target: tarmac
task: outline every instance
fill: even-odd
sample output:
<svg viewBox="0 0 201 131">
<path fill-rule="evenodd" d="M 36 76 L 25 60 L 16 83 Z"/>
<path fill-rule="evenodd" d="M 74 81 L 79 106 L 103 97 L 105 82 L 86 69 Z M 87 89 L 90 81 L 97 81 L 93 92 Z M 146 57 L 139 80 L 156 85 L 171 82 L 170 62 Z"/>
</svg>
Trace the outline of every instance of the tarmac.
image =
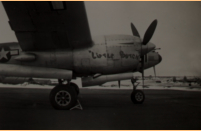
<svg viewBox="0 0 201 131">
<path fill-rule="evenodd" d="M 15 88 L 8 87 L 4 88 L 0 88 L 0 129 L 3 130 L 40 130 L 46 129 L 47 130 L 82 130 L 138 130 L 142 129 L 157 130 L 201 130 L 201 92 L 199 91 L 164 90 L 144 90 L 146 98 L 143 104 L 133 104 L 130 99 L 131 89 L 80 89 L 79 100 L 84 110 L 74 109 L 76 110 L 55 110 L 51 105 L 49 101 L 49 93 L 51 89 Z"/>
</svg>

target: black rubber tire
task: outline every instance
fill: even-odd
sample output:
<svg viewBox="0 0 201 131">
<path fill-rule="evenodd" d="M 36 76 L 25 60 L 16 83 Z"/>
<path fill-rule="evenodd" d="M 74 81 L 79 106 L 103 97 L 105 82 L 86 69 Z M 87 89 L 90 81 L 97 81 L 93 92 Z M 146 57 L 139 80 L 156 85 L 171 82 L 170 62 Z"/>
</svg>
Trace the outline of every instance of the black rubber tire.
<svg viewBox="0 0 201 131">
<path fill-rule="evenodd" d="M 132 92 L 131 95 L 131 99 L 134 104 L 142 104 L 143 103 L 145 99 L 145 95 L 144 95 L 143 91 L 139 90 L 136 90 Z"/>
<path fill-rule="evenodd" d="M 78 86 L 76 86 L 78 85 L 72 82 L 70 82 L 70 86 L 73 86 L 78 96 L 80 92 L 80 91 Z"/>
<path fill-rule="evenodd" d="M 52 89 L 49 96 L 50 102 L 52 106 L 56 109 L 61 110 L 67 110 L 71 108 L 76 105 L 77 101 L 77 94 L 74 88 L 74 87 L 71 86 L 67 87 L 67 85 L 58 85 Z M 67 105 L 59 105 L 57 101 L 56 100 L 56 95 L 57 97 L 59 92 L 64 92 L 69 94 L 67 95 L 71 98 L 70 99 Z"/>
</svg>

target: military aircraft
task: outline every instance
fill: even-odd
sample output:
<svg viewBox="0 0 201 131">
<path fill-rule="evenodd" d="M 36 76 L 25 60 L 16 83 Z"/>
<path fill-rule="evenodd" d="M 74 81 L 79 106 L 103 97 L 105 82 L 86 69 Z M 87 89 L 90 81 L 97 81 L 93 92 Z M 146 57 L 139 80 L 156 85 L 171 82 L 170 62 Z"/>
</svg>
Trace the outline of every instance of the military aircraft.
<svg viewBox="0 0 201 131">
<path fill-rule="evenodd" d="M 185 76 L 184 75 L 183 79 L 176 79 L 176 77 L 173 77 L 173 82 L 180 82 L 185 83 L 189 83 L 189 86 L 191 86 L 191 83 L 196 83 L 200 85 L 201 85 L 201 79 L 199 78 L 195 78 L 197 77 L 190 79 L 189 79 Z"/>
<path fill-rule="evenodd" d="M 157 20 L 154 20 L 148 28 L 142 40 L 135 26 L 131 22 L 131 27 L 133 35 L 107 35 L 94 38 L 91 36 L 84 4 L 84 2 L 55 1 L 47 2 L 38 2 L 34 1 L 28 2 L 20 1 L 22 2 L 2 2 L 9 19 L 9 23 L 12 30 L 15 32 L 18 42 L 2 43 L 0 45 L 0 75 L 7 77 L 14 77 L 49 78 L 58 79 L 59 84 L 52 89 L 49 96 L 50 102 L 55 109 L 71 109 L 77 102 L 77 98 L 80 90 L 76 84 L 71 82 L 71 80 L 81 76 L 82 80 L 82 85 L 83 87 L 103 84 L 110 81 L 119 81 L 133 78 L 133 72 L 141 72 L 144 78 L 144 70 L 153 67 L 161 62 L 162 58 L 156 51 L 155 44 L 149 42 L 153 35 L 157 24 Z M 143 92 L 134 88 L 131 94 L 131 100 L 135 103 L 143 103 L 145 97 Z M 67 80 L 67 84 L 63 83 Z"/>
</svg>

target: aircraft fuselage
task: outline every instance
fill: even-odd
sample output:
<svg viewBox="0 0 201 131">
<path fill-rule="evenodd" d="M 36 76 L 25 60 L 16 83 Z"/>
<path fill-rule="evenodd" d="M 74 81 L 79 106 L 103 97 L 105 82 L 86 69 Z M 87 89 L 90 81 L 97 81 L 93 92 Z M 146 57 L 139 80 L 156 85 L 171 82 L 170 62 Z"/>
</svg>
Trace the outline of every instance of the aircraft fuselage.
<svg viewBox="0 0 201 131">
<path fill-rule="evenodd" d="M 21 51 L 20 46 L 16 43 L 8 43 L 0 45 L 0 49 L 1 53 L 0 62 L 6 64 L 13 64 L 17 65 L 28 66 L 52 68 L 71 70 L 76 74 L 94 74 L 98 73 L 103 74 L 113 74 L 117 73 L 130 72 L 139 70 L 140 52 L 141 50 L 140 41 L 138 37 L 123 35 L 113 35 L 111 36 L 105 36 L 96 38 L 93 42 L 93 46 L 79 49 L 75 49 L 44 51 L 31 51 L 25 52 Z M 153 50 L 154 46 L 147 44 L 147 46 L 143 47 L 143 51 L 147 52 Z M 152 64 L 158 64 L 158 60 L 157 62 Z M 149 65 L 148 65 L 150 67 L 154 65 Z M 160 55 L 158 55 L 158 53 L 156 57 Z M 146 69 L 146 64 L 145 67 Z"/>
</svg>

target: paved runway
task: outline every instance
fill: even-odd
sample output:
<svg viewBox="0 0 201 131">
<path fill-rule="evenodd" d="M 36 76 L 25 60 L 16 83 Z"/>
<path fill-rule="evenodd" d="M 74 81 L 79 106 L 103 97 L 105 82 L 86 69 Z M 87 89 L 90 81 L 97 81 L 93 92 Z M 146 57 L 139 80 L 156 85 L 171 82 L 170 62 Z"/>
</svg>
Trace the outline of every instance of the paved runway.
<svg viewBox="0 0 201 131">
<path fill-rule="evenodd" d="M 84 109 L 85 110 L 77 110 L 67 111 L 54 110 L 49 103 L 49 95 L 50 89 L 36 89 L 14 88 L 0 88 L 0 129 L 50 129 L 63 129 L 67 130 L 74 129 L 117 129 L 127 130 L 148 129 L 186 129 L 190 130 L 195 129 L 201 130 L 201 92 L 168 90 L 145 90 L 146 100 L 142 105 L 135 105 L 131 102 L 130 97 L 131 90 L 109 90 L 101 89 L 103 90 L 95 89 L 81 89 L 79 99 Z"/>
</svg>

